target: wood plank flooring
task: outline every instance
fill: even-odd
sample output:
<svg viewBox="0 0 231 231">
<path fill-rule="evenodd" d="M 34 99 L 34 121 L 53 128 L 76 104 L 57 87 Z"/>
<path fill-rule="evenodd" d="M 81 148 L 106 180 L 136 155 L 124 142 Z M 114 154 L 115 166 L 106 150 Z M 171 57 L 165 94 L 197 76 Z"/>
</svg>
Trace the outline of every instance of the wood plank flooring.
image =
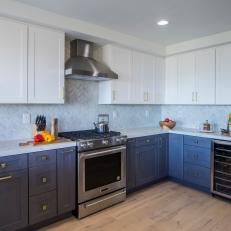
<svg viewBox="0 0 231 231">
<path fill-rule="evenodd" d="M 179 231 L 231 231 L 231 203 L 209 195 L 180 185 L 172 182 L 164 182 L 129 195 L 126 201 L 98 213 L 90 216 L 81 220 L 77 220 L 76 218 L 70 218 L 41 229 L 40 231 Z"/>
</svg>

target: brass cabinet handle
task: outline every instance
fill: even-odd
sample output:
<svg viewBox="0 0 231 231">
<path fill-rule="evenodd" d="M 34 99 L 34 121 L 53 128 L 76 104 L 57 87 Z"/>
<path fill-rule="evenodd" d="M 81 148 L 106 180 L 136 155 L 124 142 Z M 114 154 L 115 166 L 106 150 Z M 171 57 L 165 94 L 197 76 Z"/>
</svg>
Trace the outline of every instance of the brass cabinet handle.
<svg viewBox="0 0 231 231">
<path fill-rule="evenodd" d="M 7 167 L 7 163 L 1 163 L 0 165 L 1 169 L 5 169 Z"/>
<path fill-rule="evenodd" d="M 42 183 L 47 183 L 47 178 L 46 177 L 42 177 Z"/>
<path fill-rule="evenodd" d="M 47 211 L 48 207 L 45 203 L 43 206 L 42 204 L 42 211 Z"/>
<path fill-rule="evenodd" d="M 73 149 L 69 150 L 67 150 L 65 151 L 64 149 L 63 153 L 70 153 L 76 151 Z"/>
<path fill-rule="evenodd" d="M 1 181 L 9 180 L 12 179 L 12 176 L 4 176 L 6 177 L 1 177 L 0 180 Z"/>
<path fill-rule="evenodd" d="M 47 155 L 43 155 L 41 158 L 43 161 L 48 160 L 48 156 Z"/>
</svg>

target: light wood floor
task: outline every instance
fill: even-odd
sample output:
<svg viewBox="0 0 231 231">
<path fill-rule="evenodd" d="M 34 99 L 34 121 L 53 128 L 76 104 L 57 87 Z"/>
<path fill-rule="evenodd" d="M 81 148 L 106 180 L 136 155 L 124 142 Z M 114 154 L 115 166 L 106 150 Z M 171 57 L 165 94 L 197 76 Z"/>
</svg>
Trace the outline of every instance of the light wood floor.
<svg viewBox="0 0 231 231">
<path fill-rule="evenodd" d="M 81 220 L 70 218 L 42 229 L 41 231 L 126 231 L 198 231 L 231 231 L 231 203 L 222 200 L 183 186 L 170 182 L 165 182 L 151 187 L 128 196 L 127 200 L 124 202 Z"/>
</svg>

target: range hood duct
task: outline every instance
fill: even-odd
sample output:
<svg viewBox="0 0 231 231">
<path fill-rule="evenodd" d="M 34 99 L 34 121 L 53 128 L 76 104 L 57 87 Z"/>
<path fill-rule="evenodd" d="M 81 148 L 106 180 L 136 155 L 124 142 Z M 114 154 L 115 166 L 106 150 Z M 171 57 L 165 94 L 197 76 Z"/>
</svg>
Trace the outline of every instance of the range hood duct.
<svg viewBox="0 0 231 231">
<path fill-rule="evenodd" d="M 85 80 L 105 80 L 118 79 L 118 75 L 115 73 L 108 67 L 104 64 L 100 62 L 99 62 L 93 58 L 93 51 L 94 43 L 83 40 L 77 39 L 72 41 L 71 42 L 70 55 L 70 59 L 66 62 L 65 67 L 65 74 L 66 78 L 78 79 Z"/>
</svg>

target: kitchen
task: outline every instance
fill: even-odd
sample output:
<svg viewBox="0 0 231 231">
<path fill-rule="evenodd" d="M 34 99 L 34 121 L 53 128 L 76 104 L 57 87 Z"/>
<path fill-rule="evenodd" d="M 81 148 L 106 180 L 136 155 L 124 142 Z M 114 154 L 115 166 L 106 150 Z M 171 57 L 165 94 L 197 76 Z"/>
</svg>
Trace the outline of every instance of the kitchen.
<svg viewBox="0 0 231 231">
<path fill-rule="evenodd" d="M 229 166 L 231 110 L 230 96 L 231 48 L 230 3 L 226 1 L 185 1 L 180 0 L 163 3 L 144 1 L 127 1 L 124 7 L 117 1 L 57 1 L 1 0 L 0 9 L 0 68 L 0 201 L 3 206 L 0 210 L 0 230 L 16 230 L 20 229 L 37 230 L 114 230 L 229 230 L 230 198 L 230 170 Z"/>
</svg>

